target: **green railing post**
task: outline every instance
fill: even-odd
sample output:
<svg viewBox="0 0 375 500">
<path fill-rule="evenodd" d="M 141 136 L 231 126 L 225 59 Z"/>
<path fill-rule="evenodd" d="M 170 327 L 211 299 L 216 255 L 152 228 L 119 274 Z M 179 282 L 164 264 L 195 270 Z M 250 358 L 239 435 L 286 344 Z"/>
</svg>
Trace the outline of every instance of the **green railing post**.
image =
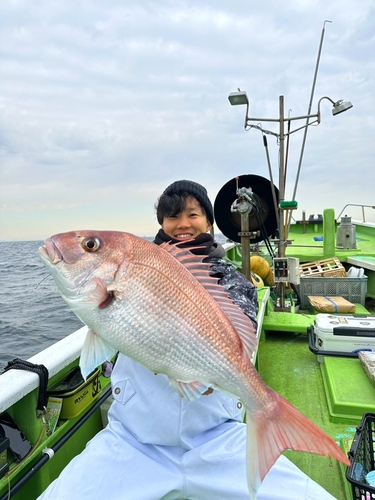
<svg viewBox="0 0 375 500">
<path fill-rule="evenodd" d="M 323 215 L 323 255 L 324 259 L 336 256 L 335 255 L 335 245 L 336 233 L 335 216 L 334 209 L 329 208 L 324 210 Z"/>
</svg>

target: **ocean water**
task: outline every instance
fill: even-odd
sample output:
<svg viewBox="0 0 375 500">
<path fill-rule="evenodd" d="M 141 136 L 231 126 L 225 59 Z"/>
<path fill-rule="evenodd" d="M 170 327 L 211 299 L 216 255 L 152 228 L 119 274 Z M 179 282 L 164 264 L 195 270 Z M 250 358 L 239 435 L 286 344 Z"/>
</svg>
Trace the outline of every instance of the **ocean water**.
<svg viewBox="0 0 375 500">
<path fill-rule="evenodd" d="M 0 242 L 0 370 L 2 371 L 8 361 L 17 358 L 27 359 L 38 352 L 83 326 L 79 319 L 71 312 L 59 294 L 54 281 L 45 268 L 38 255 L 38 248 L 42 245 L 42 241 L 12 242 Z"/>
<path fill-rule="evenodd" d="M 38 252 L 38 248 L 42 245 L 42 241 L 23 241 L 0 242 L 0 373 L 9 361 L 18 358 L 27 359 L 83 326 L 80 320 L 69 309 L 59 294 L 56 284 L 40 260 Z M 216 238 L 219 242 L 224 243 L 225 239 L 220 233 Z"/>
</svg>

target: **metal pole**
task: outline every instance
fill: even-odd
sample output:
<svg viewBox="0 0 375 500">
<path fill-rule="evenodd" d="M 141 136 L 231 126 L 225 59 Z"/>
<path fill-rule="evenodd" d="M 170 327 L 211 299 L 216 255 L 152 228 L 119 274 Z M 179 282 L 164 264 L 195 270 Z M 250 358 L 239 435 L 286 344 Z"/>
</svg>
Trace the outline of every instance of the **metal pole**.
<svg viewBox="0 0 375 500">
<path fill-rule="evenodd" d="M 284 212 L 280 209 L 280 205 L 283 200 L 284 202 L 285 192 L 285 162 L 284 143 L 285 139 L 284 132 L 284 96 L 279 96 L 279 138 L 280 142 L 279 149 L 279 205 L 278 209 L 279 221 L 279 236 L 278 253 L 278 257 L 284 257 L 285 255 L 284 226 Z"/>
<path fill-rule="evenodd" d="M 323 42 L 325 31 L 325 23 L 333 21 L 325 20 L 323 26 L 318 53 L 317 59 L 310 98 L 307 115 L 310 115 L 311 111 L 314 94 L 319 65 Z M 308 128 L 309 118 L 306 118 L 306 126 L 304 130 L 304 134 L 302 144 L 298 166 L 295 184 L 293 193 L 292 200 L 295 200 L 300 173 L 304 151 L 306 140 Z"/>
<path fill-rule="evenodd" d="M 279 214 L 279 234 L 278 257 L 285 257 L 285 248 L 284 225 L 284 211 L 280 207 L 281 202 L 284 201 L 285 193 L 285 162 L 284 143 L 285 139 L 284 132 L 284 96 L 279 96 L 279 138 L 280 142 L 279 149 L 279 208 L 278 206 Z M 285 305 L 285 283 L 281 282 L 280 284 L 280 309 L 284 311 Z"/>
<path fill-rule="evenodd" d="M 248 234 L 245 236 L 241 236 L 242 260 L 242 272 L 248 280 L 251 280 L 250 265 L 250 239 Z M 249 218 L 248 213 L 241 214 L 241 233 L 248 233 L 249 231 Z"/>
</svg>

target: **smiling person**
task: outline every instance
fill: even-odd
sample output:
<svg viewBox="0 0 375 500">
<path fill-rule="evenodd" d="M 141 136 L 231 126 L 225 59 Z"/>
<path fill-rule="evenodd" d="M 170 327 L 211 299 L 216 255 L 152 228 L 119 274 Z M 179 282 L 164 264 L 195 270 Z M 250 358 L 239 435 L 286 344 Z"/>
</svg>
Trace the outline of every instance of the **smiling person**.
<svg viewBox="0 0 375 500">
<path fill-rule="evenodd" d="M 243 405 L 238 399 L 208 387 L 201 397 L 193 401 L 182 399 L 163 374 L 155 374 L 123 354 L 119 354 L 111 376 L 113 402 L 108 413 L 108 425 L 89 442 L 85 450 L 73 459 L 59 476 L 38 499 L 41 500 L 93 500 L 107 498 L 114 500 L 249 500 L 249 495 L 246 476 L 246 426 L 243 422 Z M 179 180 L 167 187 L 156 203 L 156 214 L 161 227 L 154 240 L 155 244 L 179 242 L 180 246 L 190 248 L 193 253 L 205 256 L 204 260 L 211 264 L 210 272 L 227 291 L 232 299 L 248 316 L 256 334 L 258 305 L 256 288 L 244 276 L 222 260 L 225 254 L 223 247 L 214 241 L 209 232 L 214 222 L 213 209 L 205 188 L 193 181 Z M 304 474 L 282 455 L 264 478 L 256 500 L 334 500 L 332 496 Z"/>
<path fill-rule="evenodd" d="M 214 223 L 212 206 L 207 196 L 206 190 L 199 184 L 184 180 L 174 182 L 163 193 L 156 205 L 157 218 L 161 228 L 157 236 L 164 234 L 163 238 L 167 241 L 173 239 L 177 241 L 196 238 L 200 235 L 208 232 Z"/>
</svg>

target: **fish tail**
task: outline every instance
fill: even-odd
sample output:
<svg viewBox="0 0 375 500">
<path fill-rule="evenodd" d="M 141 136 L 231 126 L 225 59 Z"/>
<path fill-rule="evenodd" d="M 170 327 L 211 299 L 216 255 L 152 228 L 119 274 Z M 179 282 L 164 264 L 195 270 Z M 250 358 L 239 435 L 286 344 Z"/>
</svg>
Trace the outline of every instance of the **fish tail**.
<svg viewBox="0 0 375 500">
<path fill-rule="evenodd" d="M 270 413 L 259 411 L 252 415 L 247 414 L 247 472 L 248 484 L 251 497 L 255 499 L 256 493 L 264 477 L 284 450 L 289 449 L 317 454 L 331 457 L 340 461 L 347 465 L 351 465 L 348 458 L 341 448 L 324 432 L 310 420 L 286 400 L 276 393 L 276 403 Z"/>
</svg>

